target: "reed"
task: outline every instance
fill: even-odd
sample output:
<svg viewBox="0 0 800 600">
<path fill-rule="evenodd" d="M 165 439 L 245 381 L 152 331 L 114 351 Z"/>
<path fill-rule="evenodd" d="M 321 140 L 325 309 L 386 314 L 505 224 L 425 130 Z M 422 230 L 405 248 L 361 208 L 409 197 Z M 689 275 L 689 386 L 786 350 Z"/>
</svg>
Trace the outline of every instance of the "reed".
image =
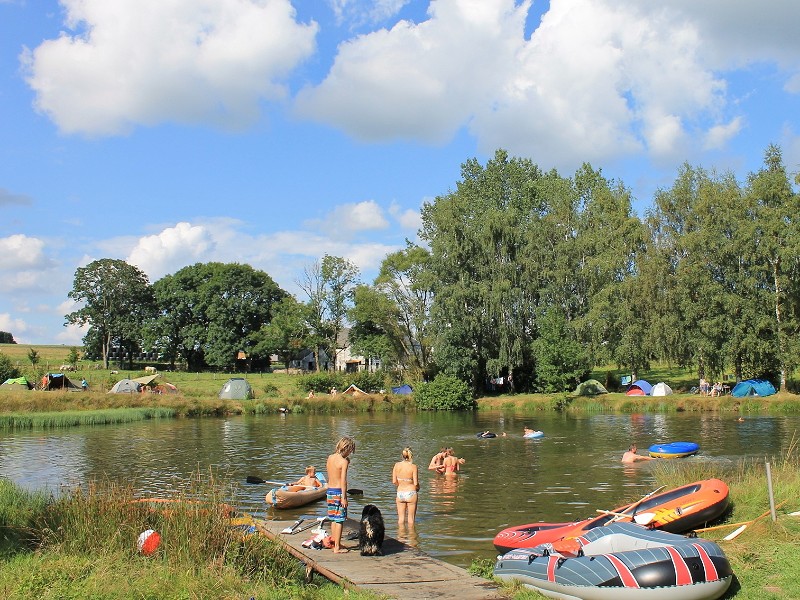
<svg viewBox="0 0 800 600">
<path fill-rule="evenodd" d="M 157 407 L 153 408 L 129 408 L 102 410 L 50 412 L 21 414 L 17 413 L 7 414 L 0 414 L 0 430 L 11 430 L 41 428 L 61 428 L 82 425 L 93 425 L 120 424 L 152 419 L 173 418 L 176 414 L 175 409 Z"/>
</svg>

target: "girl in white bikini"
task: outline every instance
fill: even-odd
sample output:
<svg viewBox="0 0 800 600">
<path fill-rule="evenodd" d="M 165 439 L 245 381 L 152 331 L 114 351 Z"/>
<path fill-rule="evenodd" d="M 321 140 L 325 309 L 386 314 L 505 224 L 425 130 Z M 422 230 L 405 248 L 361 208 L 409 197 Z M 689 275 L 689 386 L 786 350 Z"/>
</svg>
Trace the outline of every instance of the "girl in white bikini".
<svg viewBox="0 0 800 600">
<path fill-rule="evenodd" d="M 413 457 L 411 449 L 407 447 L 402 450 L 403 460 L 395 463 L 392 473 L 392 483 L 397 486 L 396 502 L 398 515 L 398 522 L 400 526 L 406 523 L 413 524 L 415 519 L 417 504 L 417 493 L 419 489 L 418 474 L 418 466 L 413 463 Z"/>
</svg>

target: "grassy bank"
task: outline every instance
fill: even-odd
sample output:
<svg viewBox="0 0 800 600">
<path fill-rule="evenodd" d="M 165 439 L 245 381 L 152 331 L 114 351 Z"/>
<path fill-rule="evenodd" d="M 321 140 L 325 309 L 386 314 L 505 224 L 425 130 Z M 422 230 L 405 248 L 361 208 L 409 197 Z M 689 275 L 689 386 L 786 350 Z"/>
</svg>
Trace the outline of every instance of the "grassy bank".
<svg viewBox="0 0 800 600">
<path fill-rule="evenodd" d="M 231 527 L 227 512 L 218 508 L 231 497 L 228 487 L 207 476 L 194 487 L 176 495 L 165 510 L 148 503 L 133 502 L 134 491 L 109 483 L 92 485 L 85 489 L 66 490 L 58 499 L 23 491 L 6 481 L 0 480 L 0 591 L 7 598 L 30 599 L 175 599 L 194 598 L 213 599 L 234 598 L 317 599 L 353 598 L 367 600 L 376 596 L 365 593 L 346 593 L 337 586 L 318 578 L 308 585 L 304 581 L 304 570 L 298 562 L 264 537 L 256 535 L 243 536 L 241 528 Z M 136 541 L 141 531 L 153 529 L 161 534 L 161 544 L 152 556 L 139 554 Z"/>
</svg>

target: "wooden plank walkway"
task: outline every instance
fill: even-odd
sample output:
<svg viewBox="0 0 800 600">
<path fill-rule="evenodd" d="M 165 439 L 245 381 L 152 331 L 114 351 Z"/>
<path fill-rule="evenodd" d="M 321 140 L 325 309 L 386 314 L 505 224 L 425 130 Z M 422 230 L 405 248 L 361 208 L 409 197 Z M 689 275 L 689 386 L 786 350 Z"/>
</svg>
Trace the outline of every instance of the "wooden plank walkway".
<svg viewBox="0 0 800 600">
<path fill-rule="evenodd" d="M 392 598 L 435 599 L 457 598 L 461 600 L 497 600 L 506 598 L 491 581 L 471 575 L 463 569 L 434 558 L 419 550 L 390 537 L 386 538 L 383 547 L 384 555 L 376 557 L 362 556 L 356 548 L 359 542 L 346 538 L 357 535 L 359 523 L 351 519 L 346 522 L 343 531 L 343 546 L 352 549 L 349 553 L 337 554 L 328 549 L 318 550 L 303 548 L 301 543 L 312 536 L 310 529 L 293 534 L 281 534 L 282 530 L 293 525 L 292 521 L 267 521 L 258 519 L 254 522 L 259 531 L 283 544 L 286 550 L 306 564 L 306 576 L 310 581 L 313 571 L 348 589 L 369 590 Z M 329 534 L 331 525 L 326 521 L 322 528 Z"/>
</svg>

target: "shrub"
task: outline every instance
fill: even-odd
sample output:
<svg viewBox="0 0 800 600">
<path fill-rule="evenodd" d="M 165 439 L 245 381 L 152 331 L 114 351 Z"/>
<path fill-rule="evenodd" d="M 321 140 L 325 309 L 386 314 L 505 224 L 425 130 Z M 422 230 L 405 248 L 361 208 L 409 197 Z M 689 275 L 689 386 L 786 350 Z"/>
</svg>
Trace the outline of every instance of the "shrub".
<svg viewBox="0 0 800 600">
<path fill-rule="evenodd" d="M 0 352 L 0 384 L 10 378 L 16 378 L 20 376 L 17 368 L 13 366 L 10 358 L 4 354 Z"/>
<path fill-rule="evenodd" d="M 470 392 L 469 386 L 463 381 L 451 376 L 438 374 L 432 382 L 419 384 L 413 394 L 417 407 L 424 410 L 470 410 L 475 408 L 476 403 Z"/>
<path fill-rule="evenodd" d="M 321 372 L 308 374 L 301 377 L 298 385 L 303 392 L 308 392 L 313 390 L 316 394 L 328 394 L 333 387 L 337 388 L 341 393 L 346 387 L 344 378 L 335 372 L 327 372 L 323 371 Z"/>
<path fill-rule="evenodd" d="M 359 371 L 349 377 L 348 382 L 345 388 L 351 383 L 368 393 L 378 393 L 381 389 L 385 389 L 386 385 L 383 371 L 371 373 L 367 371 Z"/>
<path fill-rule="evenodd" d="M 261 388 L 267 396 L 275 397 L 280 396 L 280 394 L 277 386 L 271 383 L 264 383 Z"/>
</svg>

